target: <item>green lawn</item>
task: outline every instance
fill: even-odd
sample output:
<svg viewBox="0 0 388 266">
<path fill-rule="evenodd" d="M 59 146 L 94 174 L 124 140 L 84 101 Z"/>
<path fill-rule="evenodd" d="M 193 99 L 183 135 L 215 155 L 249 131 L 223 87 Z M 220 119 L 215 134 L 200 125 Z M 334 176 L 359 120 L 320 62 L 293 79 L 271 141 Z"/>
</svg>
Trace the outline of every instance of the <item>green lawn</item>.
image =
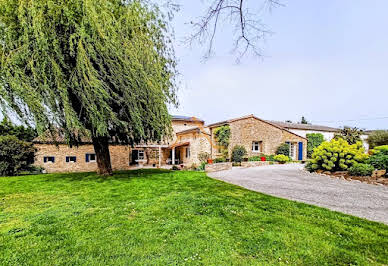
<svg viewBox="0 0 388 266">
<path fill-rule="evenodd" d="M 319 208 L 261 194 L 208 178 L 203 172 L 175 172 L 150 170 L 116 173 L 112 178 L 103 179 L 91 173 L 42 175 L 7 178 L 0 178 L 0 265 L 51 265 L 164 264 L 239 264 L 306 264 L 310 265 L 333 264 L 388 264 L 388 226 Z"/>
</svg>

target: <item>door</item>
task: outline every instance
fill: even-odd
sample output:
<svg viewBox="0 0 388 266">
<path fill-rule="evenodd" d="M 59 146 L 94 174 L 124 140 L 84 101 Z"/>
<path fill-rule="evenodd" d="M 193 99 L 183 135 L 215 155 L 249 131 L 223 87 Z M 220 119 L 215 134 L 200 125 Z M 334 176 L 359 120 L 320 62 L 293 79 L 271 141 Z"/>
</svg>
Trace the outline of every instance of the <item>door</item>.
<svg viewBox="0 0 388 266">
<path fill-rule="evenodd" d="M 138 160 L 138 150 L 132 150 L 131 159 L 130 165 L 131 163 L 131 165 L 136 164 L 137 164 L 136 160 Z"/>
<path fill-rule="evenodd" d="M 298 160 L 302 161 L 303 159 L 303 143 L 301 142 L 299 142 L 298 151 Z"/>
</svg>

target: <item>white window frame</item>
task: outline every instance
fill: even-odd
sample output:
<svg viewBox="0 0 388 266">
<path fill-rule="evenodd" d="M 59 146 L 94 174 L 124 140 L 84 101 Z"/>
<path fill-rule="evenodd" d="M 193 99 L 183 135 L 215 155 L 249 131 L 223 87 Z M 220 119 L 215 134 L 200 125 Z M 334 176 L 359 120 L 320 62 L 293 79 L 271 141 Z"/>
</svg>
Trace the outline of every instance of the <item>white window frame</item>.
<svg viewBox="0 0 388 266">
<path fill-rule="evenodd" d="M 144 160 L 145 158 L 145 154 L 144 150 L 138 150 L 138 160 Z"/>
<path fill-rule="evenodd" d="M 69 161 L 66 163 L 76 163 L 77 159 L 76 156 L 67 156 L 65 157 L 69 158 Z M 74 161 L 70 159 L 74 158 L 76 159 Z"/>
<path fill-rule="evenodd" d="M 96 154 L 94 153 L 90 153 L 86 154 L 89 156 L 89 162 L 96 162 Z M 94 160 L 91 159 L 91 156 L 94 156 Z"/>
<path fill-rule="evenodd" d="M 46 162 L 43 163 L 54 163 L 55 161 L 55 156 L 44 156 L 43 161 L 46 157 L 47 158 Z M 49 160 L 49 158 L 53 158 L 53 161 Z"/>
<path fill-rule="evenodd" d="M 186 158 L 190 158 L 191 154 L 190 147 L 186 147 Z"/>
<path fill-rule="evenodd" d="M 252 141 L 252 152 L 259 153 L 263 152 L 262 151 L 262 142 L 260 141 Z M 257 147 L 257 151 L 256 149 Z"/>
</svg>

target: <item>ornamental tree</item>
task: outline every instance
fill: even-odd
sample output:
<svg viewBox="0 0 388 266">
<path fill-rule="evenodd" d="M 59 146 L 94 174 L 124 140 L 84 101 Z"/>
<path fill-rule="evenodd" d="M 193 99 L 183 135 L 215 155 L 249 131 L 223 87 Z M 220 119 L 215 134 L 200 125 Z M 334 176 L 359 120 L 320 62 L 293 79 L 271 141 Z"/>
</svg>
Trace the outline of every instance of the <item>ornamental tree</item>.
<svg viewBox="0 0 388 266">
<path fill-rule="evenodd" d="M 97 157 L 97 162 L 100 174 L 108 175 L 112 173 L 109 150 L 109 143 L 129 144 L 160 141 L 171 132 L 167 103 L 177 105 L 175 90 L 175 62 L 166 20 L 156 7 L 139 0 L 68 0 L 64 1 L 30 0 L 0 0 L 0 99 L 2 111 L 16 115 L 26 124 L 32 124 L 41 135 L 46 132 L 63 134 L 69 145 L 77 145 L 85 135 L 91 138 Z"/>
</svg>

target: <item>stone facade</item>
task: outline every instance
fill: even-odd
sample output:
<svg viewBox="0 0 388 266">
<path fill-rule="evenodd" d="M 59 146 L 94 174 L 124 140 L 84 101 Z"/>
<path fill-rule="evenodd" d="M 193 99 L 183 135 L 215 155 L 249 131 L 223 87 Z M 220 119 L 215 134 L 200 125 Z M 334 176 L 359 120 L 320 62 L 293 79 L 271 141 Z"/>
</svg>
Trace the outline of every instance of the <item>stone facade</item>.
<svg viewBox="0 0 388 266">
<path fill-rule="evenodd" d="M 91 172 L 97 170 L 97 163 L 93 161 L 86 162 L 86 154 L 94 154 L 94 150 L 93 146 L 89 144 L 71 148 L 67 145 L 61 144 L 57 146 L 52 144 L 35 144 L 37 151 L 35 159 L 35 165 L 42 167 L 49 173 L 62 172 Z M 110 150 L 112 166 L 113 170 L 125 170 L 129 169 L 129 160 L 130 150 L 128 146 L 116 145 L 111 145 Z M 76 162 L 66 162 L 66 157 L 70 156 L 76 157 Z M 44 162 L 44 157 L 54 157 L 55 162 Z"/>
<path fill-rule="evenodd" d="M 215 124 L 210 126 L 210 132 L 212 141 L 211 154 L 213 159 L 221 156 L 221 154 L 215 140 L 214 131 L 217 127 L 224 125 L 230 125 L 231 134 L 229 148 L 229 154 L 231 154 L 233 147 L 237 145 L 244 146 L 247 152 L 247 157 L 258 156 L 262 154 L 268 154 L 266 155 L 274 154 L 280 145 L 286 142 L 292 143 L 295 150 L 293 151 L 296 156 L 299 154 L 299 142 L 303 142 L 303 160 L 306 160 L 307 154 L 307 139 L 292 133 L 286 130 L 275 126 L 263 120 L 257 118 L 252 115 L 245 117 L 231 120 Z M 253 142 L 259 143 L 260 148 L 257 151 L 253 149 Z"/>
<path fill-rule="evenodd" d="M 230 125 L 231 131 L 231 136 L 229 148 L 229 154 L 231 154 L 232 148 L 236 145 L 243 145 L 248 153 L 248 157 L 264 154 L 274 154 L 279 145 L 285 142 L 290 142 L 295 144 L 295 154 L 298 154 L 299 141 L 303 143 L 303 160 L 306 160 L 307 150 L 307 140 L 284 129 L 275 126 L 265 121 L 252 116 L 245 117 L 222 122 L 205 127 L 204 121 L 191 117 L 187 118 L 172 119 L 173 136 L 164 143 L 160 144 L 144 145 L 136 145 L 134 148 L 126 145 L 110 145 L 111 158 L 113 170 L 125 170 L 140 166 L 155 167 L 177 164 L 189 167 L 193 165 L 198 166 L 200 163 L 199 158 L 199 154 L 205 152 L 210 154 L 213 159 L 220 156 L 213 133 L 216 127 L 226 124 Z M 87 161 L 86 154 L 94 154 L 93 146 L 89 143 L 71 148 L 64 144 L 56 145 L 45 142 L 35 142 L 35 146 L 38 151 L 36 157 L 35 165 L 45 168 L 47 172 L 76 172 L 97 171 L 97 163 L 94 161 Z M 252 142 L 260 142 L 260 150 L 255 152 L 252 148 Z M 55 157 L 55 162 L 45 162 L 43 157 Z M 68 156 L 76 157 L 76 162 L 65 161 Z M 171 160 L 174 156 L 175 160 Z"/>
<path fill-rule="evenodd" d="M 205 167 L 205 171 L 208 172 L 212 172 L 228 170 L 232 169 L 232 163 L 230 162 L 225 162 L 227 163 L 223 163 L 207 164 Z"/>
</svg>

